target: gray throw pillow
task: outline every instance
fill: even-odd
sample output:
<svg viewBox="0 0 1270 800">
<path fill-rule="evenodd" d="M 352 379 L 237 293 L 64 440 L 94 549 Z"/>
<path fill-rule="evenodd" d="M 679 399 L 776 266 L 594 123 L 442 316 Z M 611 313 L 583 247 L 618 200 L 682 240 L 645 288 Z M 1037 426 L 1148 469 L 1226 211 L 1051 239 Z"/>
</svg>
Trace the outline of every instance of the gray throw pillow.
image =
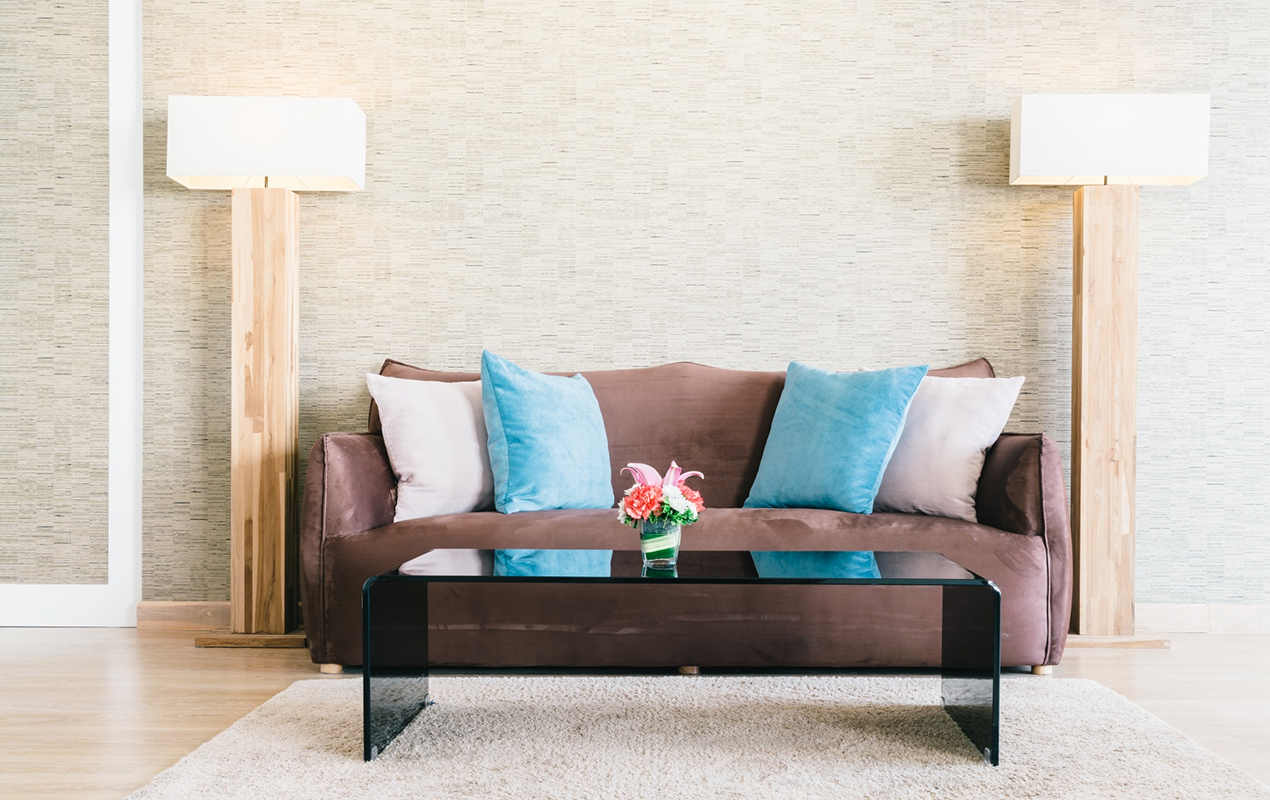
<svg viewBox="0 0 1270 800">
<path fill-rule="evenodd" d="M 885 471 L 874 505 L 875 510 L 934 515 L 977 522 L 975 500 L 986 451 L 1003 432 L 1025 378 L 946 378 L 926 376 L 913 397 L 901 435 Z"/>
</svg>

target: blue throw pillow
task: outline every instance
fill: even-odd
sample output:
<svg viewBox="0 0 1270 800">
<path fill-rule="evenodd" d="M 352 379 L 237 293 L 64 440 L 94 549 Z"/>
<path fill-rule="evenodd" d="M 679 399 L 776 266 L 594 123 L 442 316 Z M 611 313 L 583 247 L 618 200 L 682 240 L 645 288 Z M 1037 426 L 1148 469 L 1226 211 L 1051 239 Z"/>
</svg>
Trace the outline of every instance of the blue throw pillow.
<svg viewBox="0 0 1270 800">
<path fill-rule="evenodd" d="M 559 509 L 601 509 L 614 507 L 607 436 L 599 405 L 588 382 L 580 374 L 569 378 L 530 372 L 485 350 L 481 367 L 483 414 L 486 421 L 496 509 L 504 513 Z M 495 552 L 495 574 L 608 576 L 611 551 L 516 551 Z"/>
<path fill-rule="evenodd" d="M 869 372 L 835 373 L 816 369 L 796 362 L 790 364 L 757 475 L 744 507 L 819 508 L 866 514 L 871 512 L 885 469 L 899 439 L 907 410 L 928 367 L 918 366 Z M 759 576 L 767 578 L 879 578 L 875 555 L 869 551 L 818 552 L 806 551 L 756 551 L 751 553 Z"/>
<path fill-rule="evenodd" d="M 874 554 L 870 551 L 819 552 L 815 551 L 756 551 L 751 553 L 759 576 L 765 578 L 878 578 L 880 575 Z"/>
<path fill-rule="evenodd" d="M 928 367 L 920 366 L 865 372 L 834 373 L 791 362 L 756 477 L 744 508 L 816 508 L 870 514 L 886 467 L 898 441 L 908 407 Z"/>
<path fill-rule="evenodd" d="M 604 550 L 495 550 L 494 575 L 501 576 L 607 577 L 611 576 L 612 551 Z"/>
</svg>

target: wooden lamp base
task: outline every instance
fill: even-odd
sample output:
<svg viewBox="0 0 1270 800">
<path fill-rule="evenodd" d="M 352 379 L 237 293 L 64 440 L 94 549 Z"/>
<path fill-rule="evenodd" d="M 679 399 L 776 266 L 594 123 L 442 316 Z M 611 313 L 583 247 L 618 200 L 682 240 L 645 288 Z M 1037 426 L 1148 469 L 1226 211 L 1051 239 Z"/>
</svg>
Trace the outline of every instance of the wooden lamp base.
<svg viewBox="0 0 1270 800">
<path fill-rule="evenodd" d="M 288 602 L 287 563 L 296 513 L 294 497 L 298 442 L 298 198 L 290 189 L 233 189 L 232 198 L 231 495 L 231 633 L 284 635 L 295 627 L 293 604 Z M 261 646 L 278 646 L 261 639 Z"/>
<path fill-rule="evenodd" d="M 211 633 L 195 636 L 193 645 L 197 648 L 303 648 L 307 646 L 306 635 L 301 631 L 296 633 L 278 635 L 272 634 L 257 634 Z"/>
<path fill-rule="evenodd" d="M 1136 428 L 1138 217 L 1139 188 L 1127 185 L 1082 186 L 1074 195 L 1074 256 L 1071 485 L 1074 564 L 1073 631 L 1083 636 L 1126 637 L 1134 636 Z"/>
</svg>

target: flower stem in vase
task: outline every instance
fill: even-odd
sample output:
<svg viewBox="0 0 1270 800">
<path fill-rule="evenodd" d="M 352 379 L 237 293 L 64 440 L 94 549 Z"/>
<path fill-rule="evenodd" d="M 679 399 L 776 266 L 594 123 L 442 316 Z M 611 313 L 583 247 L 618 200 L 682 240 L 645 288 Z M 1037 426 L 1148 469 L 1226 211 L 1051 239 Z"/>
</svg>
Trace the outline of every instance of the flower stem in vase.
<svg viewBox="0 0 1270 800">
<path fill-rule="evenodd" d="M 640 526 L 641 549 L 644 565 L 656 569 L 672 569 L 676 566 L 681 538 L 681 523 L 649 519 L 641 521 Z"/>
</svg>

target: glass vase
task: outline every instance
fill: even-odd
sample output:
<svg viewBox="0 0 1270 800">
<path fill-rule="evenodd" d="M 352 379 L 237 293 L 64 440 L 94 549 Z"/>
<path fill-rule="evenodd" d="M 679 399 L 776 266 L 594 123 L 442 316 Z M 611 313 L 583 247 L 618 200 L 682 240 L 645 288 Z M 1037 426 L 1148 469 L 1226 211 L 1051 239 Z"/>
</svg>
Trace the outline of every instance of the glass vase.
<svg viewBox="0 0 1270 800">
<path fill-rule="evenodd" d="M 677 568 L 661 569 L 656 568 L 645 565 L 642 569 L 641 573 L 641 577 L 646 578 L 678 578 Z"/>
<path fill-rule="evenodd" d="M 656 520 L 645 520 L 640 523 L 640 541 L 644 567 L 660 570 L 672 570 L 676 567 L 681 538 L 681 523 Z"/>
</svg>

